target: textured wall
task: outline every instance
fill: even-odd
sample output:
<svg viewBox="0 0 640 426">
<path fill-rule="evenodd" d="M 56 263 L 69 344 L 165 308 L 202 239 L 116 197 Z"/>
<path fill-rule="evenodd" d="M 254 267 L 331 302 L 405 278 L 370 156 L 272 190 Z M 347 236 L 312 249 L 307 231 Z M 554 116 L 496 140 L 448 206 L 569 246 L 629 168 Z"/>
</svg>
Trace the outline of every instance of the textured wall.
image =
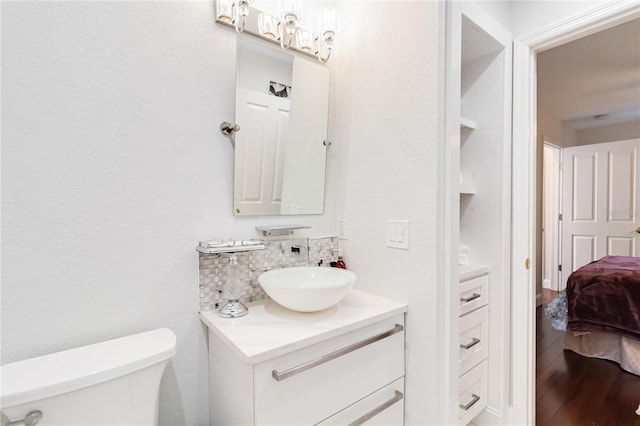
<svg viewBox="0 0 640 426">
<path fill-rule="evenodd" d="M 214 23 L 213 2 L 2 2 L 2 300 L 1 312 L 2 364 L 157 327 L 170 327 L 178 336 L 177 354 L 165 374 L 161 389 L 160 424 L 208 425 L 206 334 L 198 318 L 198 260 L 196 242 L 217 237 L 257 238 L 255 225 L 296 222 L 313 226 L 303 235 L 335 235 L 335 184 L 330 175 L 325 215 L 298 217 L 232 217 L 233 150 L 230 141 L 217 130 L 220 122 L 233 119 L 235 89 L 235 32 Z"/>
<path fill-rule="evenodd" d="M 439 2 L 337 2 L 345 30 L 336 51 L 335 67 L 338 78 L 335 87 L 335 128 L 341 161 L 349 165 L 340 170 L 347 189 L 346 197 L 341 200 L 347 221 L 348 239 L 345 246 L 348 265 L 358 273 L 358 288 L 409 303 L 406 332 L 407 341 L 406 424 L 438 424 L 438 407 L 437 282 L 437 216 L 439 64 L 440 18 Z M 406 219 L 410 221 L 410 250 L 389 249 L 385 245 L 385 223 L 386 219 Z"/>
</svg>

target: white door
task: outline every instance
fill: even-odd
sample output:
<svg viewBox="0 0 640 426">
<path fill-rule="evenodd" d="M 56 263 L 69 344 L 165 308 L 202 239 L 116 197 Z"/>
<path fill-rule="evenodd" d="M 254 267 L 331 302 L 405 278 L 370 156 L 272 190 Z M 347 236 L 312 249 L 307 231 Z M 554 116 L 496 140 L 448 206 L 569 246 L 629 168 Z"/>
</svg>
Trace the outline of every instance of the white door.
<svg viewBox="0 0 640 426">
<path fill-rule="evenodd" d="M 640 192 L 640 176 L 638 169 L 640 139 L 630 140 L 572 147 L 563 149 L 563 187 L 562 272 L 561 289 L 565 288 L 567 279 L 570 273 L 581 266 L 607 255 L 638 256 L 638 240 L 640 234 L 636 232 L 636 227 L 640 226 L 638 219 Z"/>
<path fill-rule="evenodd" d="M 237 87 L 236 102 L 236 121 L 241 128 L 235 135 L 235 174 L 234 207 L 236 214 L 279 214 L 281 209 L 282 187 L 285 152 L 288 134 L 290 103 L 288 99 Z"/>
<path fill-rule="evenodd" d="M 543 206 L 542 229 L 542 256 L 543 260 L 542 265 L 542 287 L 556 291 L 559 290 L 560 273 L 558 269 L 560 262 L 560 241 L 558 216 L 560 211 L 560 202 L 561 198 L 560 185 L 560 163 L 561 149 L 557 146 L 550 144 L 545 141 L 543 148 L 543 177 L 542 202 Z"/>
</svg>

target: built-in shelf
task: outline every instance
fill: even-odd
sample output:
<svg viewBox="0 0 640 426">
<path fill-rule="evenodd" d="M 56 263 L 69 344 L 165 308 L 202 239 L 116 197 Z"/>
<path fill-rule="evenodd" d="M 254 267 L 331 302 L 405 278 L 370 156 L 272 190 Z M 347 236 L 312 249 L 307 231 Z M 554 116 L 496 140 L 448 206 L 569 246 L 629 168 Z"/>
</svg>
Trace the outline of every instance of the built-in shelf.
<svg viewBox="0 0 640 426">
<path fill-rule="evenodd" d="M 459 190 L 460 194 L 464 194 L 471 195 L 476 193 L 476 189 L 475 188 L 468 185 L 461 185 Z"/>
<path fill-rule="evenodd" d="M 478 127 L 478 123 L 470 119 L 464 117 L 460 117 L 460 128 L 466 130 L 474 130 Z"/>
</svg>

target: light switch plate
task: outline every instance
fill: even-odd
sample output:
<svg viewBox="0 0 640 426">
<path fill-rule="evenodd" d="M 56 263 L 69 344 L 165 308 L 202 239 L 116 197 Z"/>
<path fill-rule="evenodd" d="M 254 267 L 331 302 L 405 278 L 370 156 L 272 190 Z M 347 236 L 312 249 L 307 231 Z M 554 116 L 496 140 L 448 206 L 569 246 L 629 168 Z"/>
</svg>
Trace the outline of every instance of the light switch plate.
<svg viewBox="0 0 640 426">
<path fill-rule="evenodd" d="M 407 251 L 409 248 L 409 220 L 386 220 L 386 246 L 392 248 L 406 249 Z"/>
</svg>

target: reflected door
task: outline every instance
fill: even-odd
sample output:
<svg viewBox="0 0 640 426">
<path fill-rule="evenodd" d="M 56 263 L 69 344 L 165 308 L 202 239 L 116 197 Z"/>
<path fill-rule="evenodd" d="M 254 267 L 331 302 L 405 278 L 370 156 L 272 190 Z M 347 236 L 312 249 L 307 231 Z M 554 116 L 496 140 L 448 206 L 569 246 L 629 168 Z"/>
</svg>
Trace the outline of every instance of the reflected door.
<svg viewBox="0 0 640 426">
<path fill-rule="evenodd" d="M 640 235 L 636 231 L 636 227 L 640 226 L 638 219 L 640 192 L 640 177 L 638 170 L 640 139 L 622 141 L 573 147 L 563 149 L 563 209 L 562 232 L 562 274 L 561 287 L 565 289 L 568 276 L 576 269 L 592 261 L 608 255 L 639 256 L 638 241 Z"/>
<path fill-rule="evenodd" d="M 236 95 L 236 119 L 241 125 L 240 131 L 235 134 L 236 151 L 235 155 L 234 204 L 235 214 L 253 215 L 262 214 L 279 214 L 281 210 L 283 170 L 288 133 L 290 103 L 288 99 L 239 88 Z"/>
</svg>

